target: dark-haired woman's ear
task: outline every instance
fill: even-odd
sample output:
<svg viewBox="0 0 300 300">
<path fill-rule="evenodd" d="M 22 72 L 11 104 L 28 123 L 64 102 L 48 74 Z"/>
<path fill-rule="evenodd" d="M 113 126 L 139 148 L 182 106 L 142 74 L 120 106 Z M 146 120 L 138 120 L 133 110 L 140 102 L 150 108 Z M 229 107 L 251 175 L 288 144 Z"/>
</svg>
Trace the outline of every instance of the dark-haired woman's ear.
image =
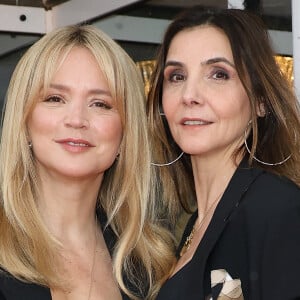
<svg viewBox="0 0 300 300">
<path fill-rule="evenodd" d="M 266 111 L 264 103 L 259 103 L 256 107 L 256 113 L 258 117 L 265 117 L 266 115 Z"/>
</svg>

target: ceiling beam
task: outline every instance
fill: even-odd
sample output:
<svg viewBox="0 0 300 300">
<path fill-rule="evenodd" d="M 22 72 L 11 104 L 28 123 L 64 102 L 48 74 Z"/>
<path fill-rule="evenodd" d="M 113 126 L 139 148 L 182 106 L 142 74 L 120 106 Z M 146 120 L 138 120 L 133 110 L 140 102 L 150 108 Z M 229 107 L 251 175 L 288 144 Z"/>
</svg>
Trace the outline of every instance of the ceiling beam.
<svg viewBox="0 0 300 300">
<path fill-rule="evenodd" d="M 120 15 L 113 15 L 94 22 L 92 24 L 105 32 L 114 39 L 124 41 L 128 41 L 144 43 L 161 43 L 162 38 L 167 26 L 172 20 L 150 18 L 136 17 Z M 277 53 L 285 55 L 293 55 L 292 41 L 293 39 L 292 32 L 272 30 L 269 30 L 269 34 L 271 39 L 274 51 Z"/>
<path fill-rule="evenodd" d="M 46 21 L 45 17 L 46 17 L 44 8 L 34 7 L 21 6 L 11 5 L 0 5 L 0 31 L 12 32 L 27 33 L 46 33 Z"/>
<path fill-rule="evenodd" d="M 85 0 L 83 5 L 82 0 L 72 0 L 53 7 L 51 10 L 47 11 L 47 31 L 50 31 L 55 28 L 71 24 L 76 24 L 86 22 L 107 14 L 126 6 L 139 2 L 141 0 L 120 0 L 116 1 L 108 0 Z"/>
<path fill-rule="evenodd" d="M 115 40 L 126 41 L 141 43 L 150 43 L 159 44 L 161 41 L 166 28 L 171 20 L 150 18 L 128 16 L 122 15 L 113 15 L 90 23 L 99 28 L 105 32 Z M 283 31 L 269 30 L 269 32 L 273 47 L 276 53 L 287 55 L 293 55 L 293 36 L 292 32 Z M 7 35 L 9 34 L 0 34 L 0 55 L 7 53 L 21 47 L 34 41 L 39 37 L 37 36 L 27 35 L 23 36 L 19 34 Z"/>
<path fill-rule="evenodd" d="M 11 52 L 31 45 L 39 39 L 40 37 L 39 35 L 17 34 L 0 33 L 0 46 L 1 44 L 0 51 L 0 56 L 2 56 L 11 53 Z"/>
<path fill-rule="evenodd" d="M 152 18 L 139 17 L 120 15 L 113 15 L 94 22 L 92 24 L 105 32 L 111 37 L 116 40 L 125 41 L 135 42 L 140 43 L 149 43 L 160 44 L 164 33 L 171 20 Z"/>
<path fill-rule="evenodd" d="M 82 0 L 71 0 L 55 6 L 48 10 L 41 7 L 34 7 L 11 5 L 0 5 L 0 31 L 8 32 L 29 33 L 44 34 L 51 31 L 56 28 L 67 25 L 83 23 L 95 19 L 113 12 L 121 8 L 135 3 L 142 0 L 120 0 L 116 1 L 106 0 L 85 0 L 83 5 Z"/>
<path fill-rule="evenodd" d="M 42 7 L 33 7 L 14 5 L 0 5 L 0 55 L 4 55 L 34 42 L 42 35 L 58 27 L 86 22 L 95 19 L 124 7 L 140 1 L 141 0 L 120 0 L 116 1 L 106 0 L 86 0 L 83 6 L 81 0 L 71 0 L 57 5 L 48 10 Z M 20 35 L 25 33 L 25 35 Z"/>
</svg>

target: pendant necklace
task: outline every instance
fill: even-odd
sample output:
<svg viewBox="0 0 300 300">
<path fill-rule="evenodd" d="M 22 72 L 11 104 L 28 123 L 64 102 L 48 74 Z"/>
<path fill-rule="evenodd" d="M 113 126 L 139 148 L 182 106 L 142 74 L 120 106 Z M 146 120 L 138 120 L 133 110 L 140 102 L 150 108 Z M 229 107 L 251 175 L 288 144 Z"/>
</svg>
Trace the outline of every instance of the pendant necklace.
<svg viewBox="0 0 300 300">
<path fill-rule="evenodd" d="M 190 233 L 187 237 L 183 245 L 179 255 L 181 257 L 188 251 L 192 243 L 193 238 L 195 233 L 196 232 L 201 229 L 202 226 L 209 213 L 212 209 L 213 207 L 221 197 L 223 193 L 223 191 L 212 203 L 206 211 L 201 221 L 198 226 L 196 226 L 197 220 L 196 220 Z"/>
</svg>

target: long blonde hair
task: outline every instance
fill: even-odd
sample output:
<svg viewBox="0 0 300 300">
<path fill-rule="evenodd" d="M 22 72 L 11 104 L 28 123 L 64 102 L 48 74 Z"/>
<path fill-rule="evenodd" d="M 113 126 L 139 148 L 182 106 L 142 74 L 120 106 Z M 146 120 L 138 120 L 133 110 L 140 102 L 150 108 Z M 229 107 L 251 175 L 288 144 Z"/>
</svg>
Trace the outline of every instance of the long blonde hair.
<svg viewBox="0 0 300 300">
<path fill-rule="evenodd" d="M 160 223 L 157 213 L 157 208 L 160 204 L 156 199 L 157 188 L 153 171 L 150 165 L 151 158 L 145 114 L 144 90 L 142 80 L 134 63 L 119 45 L 101 31 L 90 25 L 83 26 L 68 26 L 56 30 L 46 35 L 33 45 L 20 60 L 14 72 L 8 89 L 3 122 L 0 156 L 1 203 L 0 208 L 0 266 L 19 279 L 46 286 L 59 286 L 60 280 L 56 274 L 57 242 L 45 225 L 36 204 L 39 193 L 39 182 L 36 172 L 34 158 L 28 146 L 27 121 L 39 95 L 49 83 L 56 70 L 73 47 L 84 47 L 90 50 L 96 59 L 107 81 L 112 95 L 116 100 L 123 128 L 123 134 L 119 158 L 106 173 L 99 194 L 98 202 L 108 216 L 108 221 L 118 238 L 113 257 L 114 273 L 121 288 L 135 300 L 135 292 L 141 292 L 149 299 L 153 298 L 167 275 L 173 263 L 171 238 L 168 232 Z M 129 290 L 123 279 L 124 272 L 130 284 L 134 291 Z"/>
</svg>

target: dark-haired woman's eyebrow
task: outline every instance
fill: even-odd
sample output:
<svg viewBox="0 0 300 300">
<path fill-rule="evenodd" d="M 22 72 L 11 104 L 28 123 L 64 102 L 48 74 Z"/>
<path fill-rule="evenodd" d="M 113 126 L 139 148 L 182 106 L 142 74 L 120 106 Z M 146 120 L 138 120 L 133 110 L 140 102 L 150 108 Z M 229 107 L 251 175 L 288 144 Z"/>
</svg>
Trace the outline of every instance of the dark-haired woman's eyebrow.
<svg viewBox="0 0 300 300">
<path fill-rule="evenodd" d="M 214 64 L 220 62 L 226 63 L 227 64 L 233 68 L 235 68 L 235 65 L 227 59 L 224 57 L 213 57 L 215 58 L 211 58 L 200 63 L 203 65 L 209 65 Z"/>
<path fill-rule="evenodd" d="M 169 60 L 171 61 L 167 61 L 165 64 L 164 68 L 168 67 L 169 66 L 174 66 L 181 67 L 184 65 L 180 62 L 176 61 Z"/>
</svg>

